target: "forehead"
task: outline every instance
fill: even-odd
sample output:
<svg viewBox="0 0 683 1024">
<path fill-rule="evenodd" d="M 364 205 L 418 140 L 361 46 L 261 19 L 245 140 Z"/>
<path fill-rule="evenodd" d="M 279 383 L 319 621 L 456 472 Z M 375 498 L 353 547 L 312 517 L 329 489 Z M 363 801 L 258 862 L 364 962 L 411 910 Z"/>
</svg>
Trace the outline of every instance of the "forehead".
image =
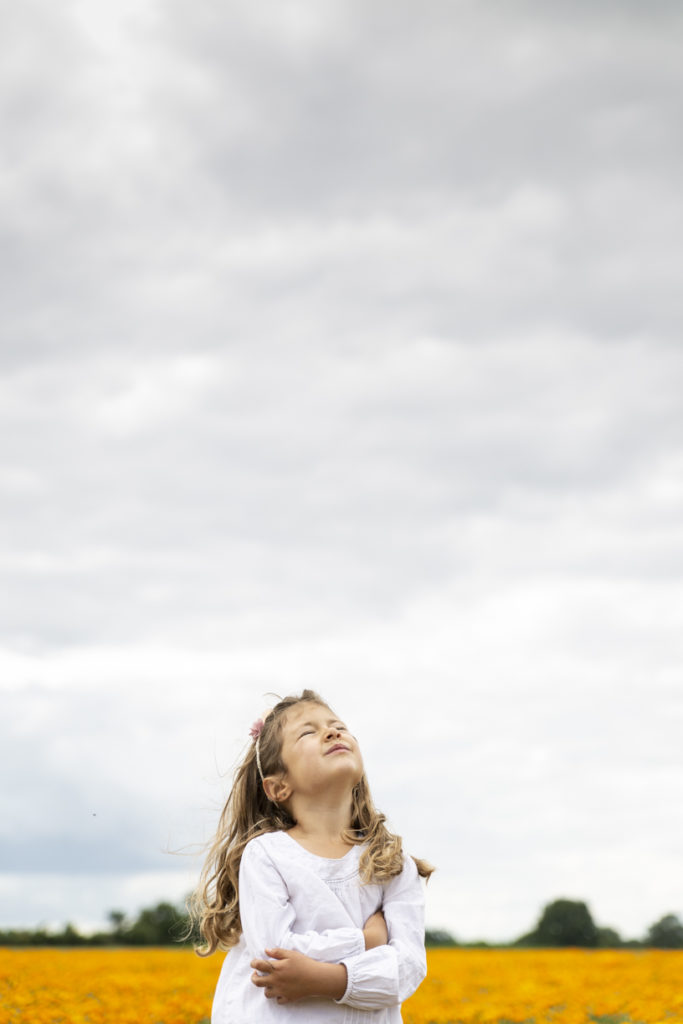
<svg viewBox="0 0 683 1024">
<path fill-rule="evenodd" d="M 338 720 L 329 707 L 312 702 L 302 702 L 289 709 L 286 715 L 285 728 L 294 728 L 306 721 L 321 721 L 325 722 Z"/>
</svg>

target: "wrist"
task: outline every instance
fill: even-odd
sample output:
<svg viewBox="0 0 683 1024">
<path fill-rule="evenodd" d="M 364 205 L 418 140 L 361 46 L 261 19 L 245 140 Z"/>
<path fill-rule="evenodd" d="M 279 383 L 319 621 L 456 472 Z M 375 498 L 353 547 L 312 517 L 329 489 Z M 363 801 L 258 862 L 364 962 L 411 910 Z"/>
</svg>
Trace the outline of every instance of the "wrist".
<svg viewBox="0 0 683 1024">
<path fill-rule="evenodd" d="M 338 1000 L 342 998 L 347 988 L 347 971 L 345 965 L 322 962 L 317 962 L 317 966 L 314 995 Z"/>
</svg>

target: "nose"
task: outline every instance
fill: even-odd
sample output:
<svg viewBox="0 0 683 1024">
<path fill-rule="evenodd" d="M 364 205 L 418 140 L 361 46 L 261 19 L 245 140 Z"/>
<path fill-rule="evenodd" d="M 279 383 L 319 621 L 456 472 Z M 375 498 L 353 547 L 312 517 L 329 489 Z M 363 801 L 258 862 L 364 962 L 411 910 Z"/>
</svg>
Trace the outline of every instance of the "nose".
<svg viewBox="0 0 683 1024">
<path fill-rule="evenodd" d="M 340 735 L 341 730 L 336 726 L 334 727 L 329 727 L 326 733 L 326 738 L 332 738 Z"/>
</svg>

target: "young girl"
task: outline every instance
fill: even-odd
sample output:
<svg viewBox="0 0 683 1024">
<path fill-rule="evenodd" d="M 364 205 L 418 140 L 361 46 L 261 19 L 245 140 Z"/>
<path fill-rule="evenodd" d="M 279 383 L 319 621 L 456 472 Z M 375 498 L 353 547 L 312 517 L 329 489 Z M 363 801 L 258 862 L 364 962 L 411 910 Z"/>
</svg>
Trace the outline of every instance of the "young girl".
<svg viewBox="0 0 683 1024">
<path fill-rule="evenodd" d="M 401 1021 L 400 1004 L 417 989 L 427 972 L 424 942 L 424 901 L 420 876 L 428 878 L 433 869 L 423 861 L 403 855 L 401 839 L 387 830 L 384 816 L 374 809 L 357 740 L 315 692 L 305 689 L 300 697 L 286 697 L 252 727 L 253 743 L 238 770 L 190 908 L 206 944 L 200 955 L 209 956 L 219 947 L 230 950 L 223 962 L 213 1002 L 211 1024 L 259 1024 L 263 1022 L 333 1024 L 396 1024 Z"/>
</svg>

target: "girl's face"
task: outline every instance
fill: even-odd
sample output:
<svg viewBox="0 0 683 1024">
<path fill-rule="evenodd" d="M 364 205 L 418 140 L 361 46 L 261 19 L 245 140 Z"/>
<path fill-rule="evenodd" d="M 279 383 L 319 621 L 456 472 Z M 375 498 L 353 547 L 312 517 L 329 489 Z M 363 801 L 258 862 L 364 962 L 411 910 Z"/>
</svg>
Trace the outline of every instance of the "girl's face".
<svg viewBox="0 0 683 1024">
<path fill-rule="evenodd" d="M 363 775 L 363 762 L 357 741 L 328 707 L 310 702 L 301 702 L 288 711 L 283 726 L 283 742 L 281 754 L 286 770 L 286 778 L 294 794 L 324 792 L 326 788 L 353 788 Z"/>
</svg>

